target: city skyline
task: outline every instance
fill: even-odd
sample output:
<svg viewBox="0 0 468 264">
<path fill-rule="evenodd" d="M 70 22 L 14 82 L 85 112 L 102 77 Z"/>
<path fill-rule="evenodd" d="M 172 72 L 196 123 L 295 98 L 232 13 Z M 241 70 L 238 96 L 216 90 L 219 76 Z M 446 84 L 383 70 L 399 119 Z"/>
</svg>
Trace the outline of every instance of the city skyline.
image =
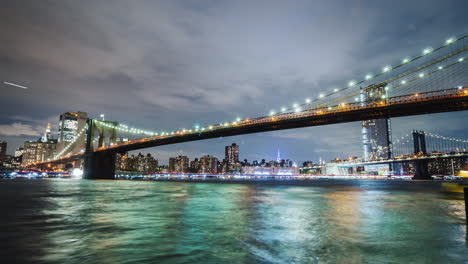
<svg viewBox="0 0 468 264">
<path fill-rule="evenodd" d="M 383 65 L 395 63 L 394 59 L 419 53 L 424 47 L 436 45 L 448 37 L 464 34 L 466 19 L 462 10 L 466 3 L 459 1 L 451 1 L 452 5 L 422 1 L 405 2 L 404 9 L 397 8 L 398 4 L 386 6 L 363 8 L 344 6 L 335 2 L 319 5 L 300 1 L 286 5 L 275 2 L 266 6 L 245 2 L 190 5 L 182 2 L 142 4 L 131 6 L 138 16 L 109 16 L 105 9 L 111 8 L 114 14 L 128 14 L 121 1 L 111 7 L 95 2 L 76 3 L 64 1 L 50 8 L 42 15 L 34 12 L 42 10 L 39 3 L 25 1 L 7 1 L 0 13 L 0 26 L 5 33 L 0 39 L 4 45 L 0 47 L 2 71 L 0 129 L 0 139 L 10 142 L 10 149 L 14 149 L 27 140 L 33 139 L 41 134 L 46 123 L 51 121 L 53 131 L 57 129 L 58 113 L 85 110 L 94 118 L 104 113 L 107 119 L 129 121 L 136 127 L 168 130 L 229 120 L 238 117 L 265 115 L 272 108 L 302 100 L 308 96 L 315 96 L 369 71 L 375 71 Z M 210 140 L 153 148 L 148 151 L 164 160 L 172 155 L 201 156 L 208 153 L 221 157 L 223 147 L 237 141 L 249 160 L 260 159 L 267 153 L 273 161 L 278 147 L 293 160 L 329 160 L 343 153 L 362 156 L 360 121 L 346 124 L 272 132 Z M 460 138 L 465 138 L 467 111 L 455 113 L 439 114 L 392 119 L 392 131 L 397 135 L 418 129 Z M 4 81 L 28 87 L 24 89 L 3 85 Z M 391 15 L 409 17 L 404 22 L 391 19 Z M 243 39 L 249 39 L 249 44 L 233 45 Z M 87 20 L 86 13 L 93 9 L 93 19 Z M 159 17 L 144 10 L 157 10 Z M 121 32 L 117 25 L 126 29 L 139 28 Z M 430 21 L 434 13 L 438 14 L 436 21 Z M 22 34 L 10 29 L 20 27 Z M 230 12 L 223 12 L 228 5 Z M 69 14 L 66 19 L 60 14 Z"/>
</svg>

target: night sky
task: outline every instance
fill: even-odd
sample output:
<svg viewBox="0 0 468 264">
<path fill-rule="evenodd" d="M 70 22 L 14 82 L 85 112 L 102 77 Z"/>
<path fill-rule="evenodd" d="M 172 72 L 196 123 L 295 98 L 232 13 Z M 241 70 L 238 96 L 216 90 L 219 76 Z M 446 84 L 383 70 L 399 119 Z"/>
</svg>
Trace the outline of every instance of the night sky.
<svg viewBox="0 0 468 264">
<path fill-rule="evenodd" d="M 57 129 L 59 114 L 69 111 L 85 111 L 96 118 L 103 112 L 108 120 L 116 120 L 135 127 L 161 131 L 188 128 L 196 124 L 205 125 L 233 120 L 237 117 L 254 117 L 267 114 L 272 109 L 304 100 L 370 71 L 401 60 L 404 56 L 418 54 L 426 46 L 437 46 L 449 37 L 468 33 L 468 1 L 353 1 L 171 1 L 29 0 L 2 0 L 0 9 L 0 140 L 8 141 L 10 154 L 26 140 L 37 139 L 49 121 Z M 224 146 L 235 142 L 239 144 L 241 159 L 274 159 L 279 148 L 283 157 L 299 161 L 362 155 L 360 122 L 350 123 L 207 140 L 141 150 L 153 153 L 164 165 L 170 156 L 187 155 L 192 159 L 208 153 L 223 159 Z M 393 136 L 397 137 L 414 129 L 422 129 L 447 136 L 468 139 L 468 111 L 392 119 Z M 24 89 L 2 84 L 10 81 L 30 88 Z"/>
</svg>

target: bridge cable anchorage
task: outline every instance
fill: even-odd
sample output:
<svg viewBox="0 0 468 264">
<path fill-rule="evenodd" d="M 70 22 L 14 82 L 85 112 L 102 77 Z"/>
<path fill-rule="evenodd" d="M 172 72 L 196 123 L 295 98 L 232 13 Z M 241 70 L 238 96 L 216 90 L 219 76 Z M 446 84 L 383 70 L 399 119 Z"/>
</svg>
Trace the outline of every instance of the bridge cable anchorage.
<svg viewBox="0 0 468 264">
<path fill-rule="evenodd" d="M 296 108 L 305 106 L 326 98 L 339 93 L 343 91 L 347 90 L 365 82 L 372 80 L 384 74 L 388 73 L 405 65 L 409 64 L 444 48 L 454 44 L 468 37 L 468 34 L 462 36 L 458 38 L 452 38 L 445 40 L 444 44 L 434 49 L 430 49 L 430 51 L 425 50 L 421 55 L 416 56 L 412 58 L 406 58 L 399 64 L 393 67 L 389 66 L 385 66 L 380 73 L 373 75 L 367 74 L 364 78 L 359 81 L 350 81 L 347 86 L 340 89 L 335 89 L 331 92 L 326 94 L 319 94 L 318 98 L 312 99 L 307 98 L 305 103 L 293 105 L 293 107 L 284 107 L 277 113 L 279 114 L 286 113 L 295 110 Z M 270 116 L 275 115 L 270 113 Z"/>
</svg>

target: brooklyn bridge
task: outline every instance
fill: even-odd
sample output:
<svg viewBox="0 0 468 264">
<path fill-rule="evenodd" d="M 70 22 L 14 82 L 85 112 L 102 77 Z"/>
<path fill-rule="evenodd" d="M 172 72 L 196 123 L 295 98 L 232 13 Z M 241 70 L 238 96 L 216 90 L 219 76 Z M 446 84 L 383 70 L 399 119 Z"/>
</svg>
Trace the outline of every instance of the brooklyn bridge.
<svg viewBox="0 0 468 264">
<path fill-rule="evenodd" d="M 84 176 L 89 179 L 114 179 L 115 167 L 116 154 L 139 149 L 206 139 L 271 131 L 359 121 L 363 121 L 363 132 L 364 156 L 361 165 L 406 162 L 411 161 L 416 164 L 415 179 L 430 179 L 427 169 L 427 160 L 442 155 L 466 155 L 467 144 L 464 140 L 453 139 L 454 145 L 435 155 L 428 153 L 425 141 L 425 133 L 413 132 L 412 148 L 407 148 L 405 153 L 398 153 L 398 143 L 390 140 L 388 119 L 396 117 L 468 110 L 468 91 L 466 59 L 466 36 L 447 39 L 436 48 L 426 48 L 412 57 L 408 57 L 383 67 L 375 73 L 368 73 L 328 92 L 305 98 L 302 103 L 296 103 L 271 110 L 265 114 L 260 114 L 256 117 L 238 117 L 233 120 L 193 126 L 188 128 L 171 131 L 159 131 L 130 127 L 119 121 L 110 121 L 88 118 L 82 124 L 73 140 L 62 146 L 54 157 L 44 162 L 29 164 L 29 167 L 41 168 L 55 164 L 61 164 L 84 160 Z M 385 140 L 380 143 L 373 139 L 371 133 L 385 134 Z M 124 136 L 133 138 L 124 141 Z"/>
</svg>

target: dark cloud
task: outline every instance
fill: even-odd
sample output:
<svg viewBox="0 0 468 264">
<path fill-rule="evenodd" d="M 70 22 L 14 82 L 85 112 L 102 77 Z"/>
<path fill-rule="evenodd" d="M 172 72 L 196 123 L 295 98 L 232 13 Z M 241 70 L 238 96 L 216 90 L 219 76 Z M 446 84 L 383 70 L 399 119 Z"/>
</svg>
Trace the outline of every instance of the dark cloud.
<svg viewBox="0 0 468 264">
<path fill-rule="evenodd" d="M 463 34 L 468 21 L 464 12 L 468 6 L 464 1 L 178 1 L 139 1 L 3 0 L 0 12 L 0 80 L 20 83 L 31 88 L 26 90 L 1 86 L 0 111 L 0 125 L 11 126 L 13 116 L 28 116 L 31 120 L 21 120 L 22 124 L 36 126 L 35 120 L 44 121 L 63 112 L 83 110 L 95 117 L 104 112 L 109 119 L 123 120 L 136 127 L 165 130 L 189 127 L 196 123 L 208 124 L 240 117 L 253 117 L 267 113 L 270 109 L 300 101 L 335 86 L 339 86 L 356 75 L 379 69 L 383 65 L 419 51 L 423 47 L 437 43 L 450 36 Z M 329 158 L 339 154 L 360 152 L 360 136 L 359 123 L 346 124 L 220 139 L 169 146 L 152 150 L 164 161 L 171 155 L 181 150 L 191 154 L 212 153 L 222 157 L 223 145 L 233 142 L 245 142 L 241 146 L 242 156 L 246 158 L 273 155 L 278 147 L 285 150 L 289 157 L 299 160 Z M 406 124 L 422 126 L 429 130 L 439 130 L 443 124 L 451 127 L 447 133 L 464 137 L 466 112 L 429 116 L 394 119 L 395 134 L 410 128 Z"/>
</svg>

